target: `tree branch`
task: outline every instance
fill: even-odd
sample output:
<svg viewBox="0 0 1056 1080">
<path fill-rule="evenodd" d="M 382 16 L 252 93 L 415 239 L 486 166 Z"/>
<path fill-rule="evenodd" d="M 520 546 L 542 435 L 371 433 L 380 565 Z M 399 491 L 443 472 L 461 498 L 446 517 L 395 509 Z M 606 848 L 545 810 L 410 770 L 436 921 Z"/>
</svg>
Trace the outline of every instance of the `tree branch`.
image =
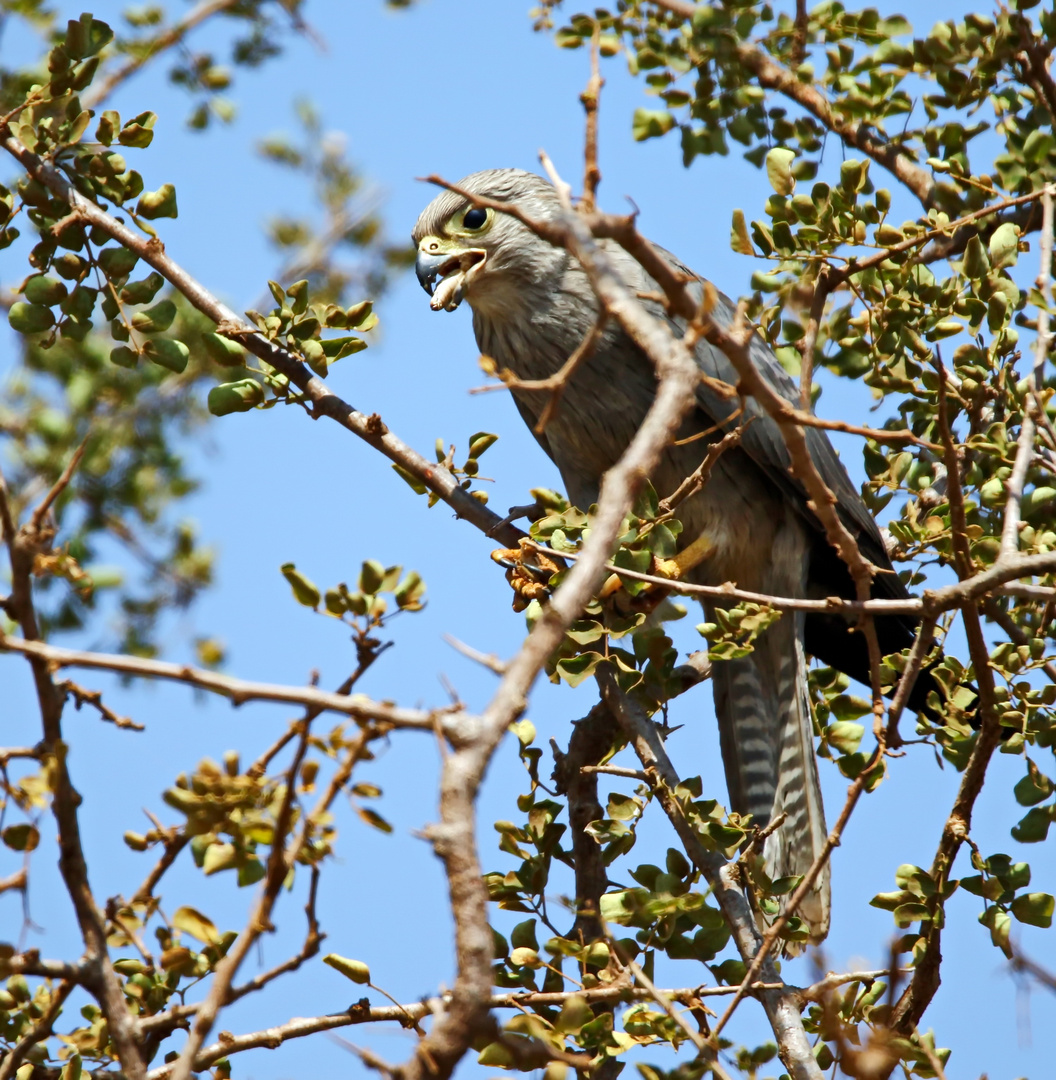
<svg viewBox="0 0 1056 1080">
<path fill-rule="evenodd" d="M 462 488 L 454 475 L 442 465 L 422 457 L 392 434 L 377 414 L 365 415 L 333 393 L 323 381 L 312 375 L 298 357 L 265 338 L 168 256 L 158 239 L 140 236 L 78 192 L 58 169 L 28 150 L 6 127 L 0 124 L 0 145 L 20 163 L 26 172 L 70 206 L 86 224 L 93 225 L 128 248 L 159 273 L 196 308 L 216 323 L 219 331 L 235 337 L 249 351 L 289 379 L 313 405 L 314 415 L 329 417 L 379 451 L 448 504 L 458 516 L 470 522 L 487 535 L 510 547 L 524 534 L 485 507 Z"/>
<path fill-rule="evenodd" d="M 1033 457 L 1036 432 L 1032 411 L 1035 407 L 1034 392 L 1044 384 L 1044 368 L 1047 361 L 1051 340 L 1048 309 L 1052 299 L 1051 279 L 1053 248 L 1053 187 L 1049 185 L 1044 188 L 1042 197 L 1043 219 L 1040 241 L 1040 270 L 1035 284 L 1042 298 L 1038 308 L 1038 317 L 1034 367 L 1028 379 L 1017 449 L 1011 474 L 1006 482 L 1006 505 L 1000 545 L 1000 556 L 1007 556 L 1018 551 L 1021 501 L 1024 487 Z"/>
<path fill-rule="evenodd" d="M 67 753 L 61 723 L 66 694 L 53 683 L 50 666 L 39 656 L 29 658 L 42 722 L 41 757 L 51 762 L 51 808 L 57 825 L 60 874 L 75 911 L 85 950 L 80 981 L 96 998 L 108 1022 L 110 1038 L 128 1080 L 143 1080 L 146 1071 L 134 1037 L 133 1023 L 118 979 L 110 964 L 105 920 L 96 903 L 90 886 L 77 813 L 81 798 L 73 786 L 67 764 Z M 0 516 L 10 561 L 12 589 L 9 603 L 30 650 L 39 646 L 40 634 L 32 591 L 33 566 L 37 554 L 47 547 L 48 531 L 40 532 L 32 522 L 19 529 L 12 513 L 6 481 L 0 472 Z"/>
<path fill-rule="evenodd" d="M 680 781 L 663 745 L 655 725 L 636 704 L 620 691 L 612 674 L 602 664 L 596 676 L 603 699 L 626 733 L 644 768 L 657 776 L 653 786 L 657 798 L 679 836 L 686 854 L 707 880 L 730 928 L 738 951 L 747 965 L 759 952 L 762 943 L 746 900 L 741 890 L 735 868 L 720 855 L 705 849 L 674 795 Z M 794 991 L 782 983 L 771 958 L 764 954 L 760 968 L 763 983 L 769 988 L 757 992 L 778 1042 L 780 1058 L 793 1080 L 821 1080 L 822 1076 L 802 1024 L 799 1003 Z"/>
<path fill-rule="evenodd" d="M 217 967 L 207 996 L 198 1008 L 193 1026 L 170 1075 L 173 1080 L 187 1080 L 196 1067 L 196 1058 L 220 1011 L 227 1001 L 234 978 L 242 962 L 261 934 L 272 930 L 271 914 L 279 893 L 304 845 L 304 833 L 287 848 L 287 837 L 292 825 L 297 778 L 309 745 L 310 723 L 306 722 L 303 726 L 295 753 L 286 774 L 285 792 L 275 822 L 273 840 L 260 895 L 246 925 Z"/>
<path fill-rule="evenodd" d="M 430 711 L 407 709 L 371 701 L 358 694 L 351 696 L 319 690 L 313 687 L 297 687 L 249 681 L 186 665 L 117 654 L 93 653 L 47 645 L 41 642 L 10 637 L 0 633 L 0 650 L 24 655 L 33 662 L 46 664 L 49 669 L 72 667 L 111 671 L 122 675 L 176 681 L 226 697 L 237 707 L 253 700 L 302 705 L 319 712 L 334 712 L 351 717 L 359 722 L 375 721 L 393 728 L 434 732 L 438 726 L 458 728 L 465 720 L 465 715 L 449 707 Z"/>
<path fill-rule="evenodd" d="M 116 70 L 103 77 L 82 99 L 83 108 L 96 108 L 109 97 L 118 86 L 136 73 L 148 62 L 153 60 L 162 52 L 182 42 L 188 33 L 205 20 L 218 13 L 235 6 L 242 0 L 204 0 L 184 16 L 180 21 L 158 35 L 150 43 L 150 51 L 144 50 L 139 56 L 134 56 Z"/>
<path fill-rule="evenodd" d="M 456 927 L 457 976 L 451 1001 L 403 1069 L 405 1080 L 446 1080 L 476 1035 L 488 1030 L 491 983 L 491 934 L 487 920 L 487 899 L 476 849 L 474 805 L 477 789 L 492 754 L 508 728 L 525 708 L 527 695 L 540 670 L 602 582 L 606 564 L 616 546 L 622 522 L 636 492 L 657 463 L 664 447 L 673 439 L 692 400 L 697 377 L 696 362 L 681 341 L 649 315 L 619 279 L 583 221 L 566 202 L 553 226 L 560 232 L 564 245 L 582 264 L 602 307 L 645 349 L 656 365 L 660 383 L 646 418 L 619 461 L 604 476 L 590 536 L 580 556 L 550 600 L 518 654 L 509 663 L 496 694 L 481 717 L 481 733 L 471 744 L 455 742 L 455 750 L 445 761 L 441 783 L 441 823 L 427 832 L 445 866 Z"/>
<path fill-rule="evenodd" d="M 852 146 L 888 170 L 913 193 L 926 208 L 933 206 L 935 184 L 929 172 L 913 162 L 902 147 L 871 132 L 865 124 L 852 122 L 837 115 L 831 102 L 811 83 L 802 82 L 795 74 L 777 64 L 758 47 L 742 41 L 733 48 L 738 66 L 753 75 L 762 88 L 775 90 L 798 104 L 848 145 Z M 696 5 L 688 0 L 650 0 L 655 6 L 688 20 L 693 17 Z"/>
</svg>

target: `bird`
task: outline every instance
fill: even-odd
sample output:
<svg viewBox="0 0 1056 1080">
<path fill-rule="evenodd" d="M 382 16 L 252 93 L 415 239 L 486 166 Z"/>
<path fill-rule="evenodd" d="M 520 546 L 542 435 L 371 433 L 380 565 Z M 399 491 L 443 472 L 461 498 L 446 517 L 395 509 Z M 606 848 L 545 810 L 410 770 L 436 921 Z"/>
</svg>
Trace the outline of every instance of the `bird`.
<svg viewBox="0 0 1056 1080">
<path fill-rule="evenodd" d="M 716 382 L 737 386 L 736 370 L 722 351 L 702 338 L 693 347 L 702 378 L 677 440 L 665 449 L 650 479 L 658 494 L 669 495 L 700 465 L 711 441 L 740 425 L 740 442 L 719 457 L 704 488 L 678 506 L 683 548 L 694 553 L 685 566 L 685 580 L 714 586 L 729 582 L 756 593 L 797 598 L 856 597 L 854 582 L 809 504 L 804 488 L 791 472 L 789 455 L 777 423 L 753 400 L 726 396 Z M 764 841 L 763 865 L 769 878 L 804 876 L 823 850 L 827 834 L 816 759 L 807 677 L 808 655 L 868 684 L 869 662 L 864 635 L 837 613 L 787 612 L 757 638 L 749 655 L 712 664 L 713 693 L 730 808 L 761 827 L 785 815 Z M 552 377 L 598 325 L 599 303 L 581 264 L 563 248 L 549 244 L 513 215 L 476 203 L 450 188 L 426 205 L 413 229 L 417 277 L 438 312 L 469 304 L 478 349 L 519 381 Z M 538 426 L 549 395 L 511 385 L 516 408 L 560 473 L 569 500 L 584 511 L 597 501 L 602 477 L 624 452 L 654 400 L 657 384 L 654 366 L 614 319 L 609 319 L 590 357 L 576 368 L 544 429 Z M 804 431 L 813 464 L 836 498 L 836 509 L 864 555 L 877 569 L 870 588 L 874 598 L 900 599 L 909 595 L 891 563 L 879 528 L 822 429 L 808 426 Z M 530 220 L 555 220 L 564 210 L 551 182 L 528 171 L 507 168 L 475 172 L 454 185 L 470 195 L 517 206 Z M 658 285 L 616 241 L 600 239 L 598 245 L 631 293 L 681 337 L 686 325 L 665 310 Z M 827 862 L 797 912 L 813 944 L 822 941 L 830 928 L 831 884 Z M 766 381 L 790 403 L 797 404 L 800 391 L 758 332 L 750 342 L 750 358 Z M 911 646 L 916 622 L 909 616 L 885 615 L 874 619 L 882 655 Z M 655 248 L 701 298 L 707 283 L 660 247 Z M 710 313 L 720 326 L 732 326 L 736 306 L 715 290 Z M 925 672 L 908 700 L 910 708 L 922 709 L 933 684 Z"/>
</svg>

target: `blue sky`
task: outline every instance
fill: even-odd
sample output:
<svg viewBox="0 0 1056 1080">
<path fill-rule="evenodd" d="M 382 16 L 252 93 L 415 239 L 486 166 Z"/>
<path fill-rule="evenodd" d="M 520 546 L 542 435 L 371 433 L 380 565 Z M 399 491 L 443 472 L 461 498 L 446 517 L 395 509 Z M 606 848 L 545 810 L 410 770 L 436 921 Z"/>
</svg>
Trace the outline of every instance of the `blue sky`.
<svg viewBox="0 0 1056 1080">
<path fill-rule="evenodd" d="M 252 146 L 265 134 L 295 130 L 291 102 L 302 95 L 316 102 L 326 128 L 346 135 L 349 155 L 378 189 L 389 236 L 404 238 L 433 192 L 415 178 L 434 172 L 453 179 L 487 166 L 537 167 L 537 150 L 544 147 L 566 178 L 579 178 L 582 148 L 580 94 L 588 74 L 586 53 L 558 50 L 547 36 L 532 33 L 527 2 L 425 0 L 408 13 L 386 10 L 378 0 L 317 0 L 304 11 L 326 47 L 290 33 L 283 56 L 255 72 L 237 72 L 238 120 L 200 135 L 183 128 L 187 99 L 166 81 L 164 63 L 129 81 L 111 102 L 125 117 L 151 108 L 160 115 L 154 144 L 142 160 L 147 187 L 175 183 L 182 215 L 161 230 L 168 252 L 238 310 L 256 302 L 277 262 L 263 236 L 266 219 L 305 198 L 284 172 L 257 163 Z M 310 423 L 298 409 L 225 417 L 189 453 L 205 484 L 188 509 L 219 553 L 218 586 L 167 632 L 166 655 L 189 659 L 189 640 L 200 630 L 225 639 L 232 674 L 297 684 L 318 669 L 322 686 L 336 686 L 355 663 L 342 627 L 295 605 L 277 567 L 290 559 L 322 586 L 353 579 L 364 557 L 416 568 L 429 585 L 428 608 L 391 624 L 395 642 L 363 682 L 363 691 L 411 705 L 443 703 L 446 678 L 472 709 L 486 704 L 495 679 L 442 643 L 445 632 L 500 657 L 516 650 L 525 630 L 484 537 L 411 493 L 380 456 L 331 423 Z M 320 905 L 328 949 L 369 962 L 376 982 L 401 1001 L 430 994 L 453 977 L 446 896 L 439 865 L 416 832 L 436 816 L 437 750 L 428 737 L 397 735 L 360 776 L 385 789 L 378 808 L 396 828 L 385 837 L 342 812 L 338 862 L 325 873 Z M 469 434 L 485 429 L 502 435 L 485 460 L 497 510 L 525 501 L 528 488 L 560 482 L 504 394 L 468 395 L 481 381 L 467 310 L 436 315 L 409 271 L 382 301 L 375 346 L 336 365 L 330 380 L 335 390 L 365 412 L 378 412 L 397 435 L 427 453 L 439 436 L 464 448 Z M 278 706 L 231 707 L 178 686 L 129 685 L 87 675 L 79 681 L 104 689 L 110 707 L 148 723 L 146 734 L 118 732 L 86 712 L 68 712 L 66 726 L 95 890 L 100 897 L 131 892 L 147 865 L 120 842 L 123 830 L 144 828 L 143 805 L 155 809 L 176 772 L 235 747 L 248 759 L 273 740 L 290 715 Z M 602 201 L 612 210 L 634 197 L 643 231 L 734 296 L 746 291 L 754 263 L 728 249 L 731 212 L 759 216 L 770 187 L 739 157 L 701 159 L 685 171 L 676 139 L 634 144 L 629 120 L 644 91 L 618 60 L 606 64 L 601 116 Z M 884 967 L 894 927 L 888 914 L 866 906 L 903 862 L 929 865 L 958 780 L 950 768 L 940 772 L 926 747 L 911 747 L 876 793 L 862 802 L 833 861 L 835 915 L 823 968 Z M 1056 1031 L 1043 1019 L 1050 1002 L 1018 989 L 976 918 L 979 901 L 961 893 L 950 904 L 942 988 L 924 1023 L 955 1050 L 950 1076 L 1048 1076 L 1056 1056 Z M 240 1031 L 347 1006 L 360 990 L 318 962 L 269 996 L 240 1003 L 220 1026 Z M 1007 851 L 1034 863 L 1035 887 L 1055 891 L 1052 851 L 1015 846 L 1006 829 L 1018 816 L 1010 791 L 1022 761 L 999 755 L 977 808 L 976 838 L 985 852 Z M 676 703 L 671 753 L 682 775 L 702 774 L 705 792 L 724 792 L 709 690 L 701 689 Z M 54 869 L 54 848 L 48 840 L 34 856 L 30 944 L 52 957 L 77 955 L 74 924 Z M 362 1068 L 324 1037 L 238 1060 L 235 1075 L 265 1079 Z M 490 821 L 514 817 L 523 775 L 512 741 L 505 743 L 481 795 L 481 843 L 486 868 L 505 868 Z M 251 896 L 219 876 L 203 883 L 185 870 L 171 876 L 164 897 L 169 909 L 191 897 L 223 927 L 240 928 Z M 569 725 L 594 704 L 590 684 L 575 692 L 541 683 L 529 702 L 541 743 L 567 743 Z M 26 666 L 1 658 L 3 743 L 34 742 L 37 723 Z M 280 932 L 262 943 L 258 962 L 268 967 L 299 947 L 303 882 L 279 906 Z M 828 381 L 819 409 L 824 416 L 862 419 L 871 403 L 865 386 Z M 406 1033 L 358 1028 L 344 1034 L 396 1063 L 412 1050 Z M 641 831 L 640 861 L 658 861 L 673 838 L 654 807 Z M 748 1043 L 769 1037 L 759 1011 L 748 1002 L 731 1030 Z M 1022 944 L 1040 963 L 1056 968 L 1051 935 L 1023 928 Z M 831 819 L 843 801 L 846 782 L 824 761 L 821 776 Z M 0 281 L 10 287 L 26 272 L 10 251 L 0 256 Z M 951 5 L 935 0 L 913 6 L 922 27 L 948 13 Z M 228 30 L 220 23 L 191 41 L 223 53 Z M 0 926 L 18 926 L 16 897 L 0 895 Z M 677 632 L 681 648 L 698 648 L 693 611 Z M 691 984 L 705 974 L 684 964 L 670 971 L 672 984 Z M 797 961 L 788 977 L 804 985 L 814 977 L 808 961 Z M 96 16 L 117 22 L 121 5 L 97 3 Z M 4 38 L 5 60 L 25 43 L 13 33 Z M 855 443 L 846 440 L 843 455 L 855 467 Z M 82 5 L 58 4 L 64 14 L 78 15 Z M 836 147 L 824 167 L 839 168 Z"/>
</svg>

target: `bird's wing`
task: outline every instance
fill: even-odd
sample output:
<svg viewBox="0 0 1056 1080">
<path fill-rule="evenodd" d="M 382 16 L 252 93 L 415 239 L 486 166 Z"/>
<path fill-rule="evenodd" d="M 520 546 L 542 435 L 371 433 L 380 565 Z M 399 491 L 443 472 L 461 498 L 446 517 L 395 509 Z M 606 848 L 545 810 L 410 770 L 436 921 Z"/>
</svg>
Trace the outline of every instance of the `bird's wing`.
<svg viewBox="0 0 1056 1080">
<path fill-rule="evenodd" d="M 699 407 L 710 422 L 729 430 L 751 416 L 752 422 L 745 427 L 740 446 L 812 525 L 820 528 L 816 517 L 807 505 L 808 496 L 801 482 L 792 474 L 790 455 L 778 425 L 752 396 L 745 399 L 743 415 L 737 398 L 728 398 L 702 381 L 696 392 Z M 809 427 L 804 430 L 808 448 L 818 473 L 837 498 L 836 508 L 848 529 L 856 536 L 863 554 L 880 569 L 892 569 L 878 526 L 823 430 Z M 798 407 L 799 388 L 758 333 L 752 336 L 749 355 L 757 370 L 781 396 Z M 703 375 L 735 387 L 741 380 L 726 354 L 705 340 L 699 342 L 694 353 Z M 894 597 L 907 595 L 898 577 L 890 572 L 876 577 L 874 593 Z M 712 314 L 718 324 L 726 329 L 732 324 L 736 308 L 726 296 L 718 292 Z M 678 334 L 684 333 L 685 321 L 668 317 L 660 304 L 648 302 L 655 314 L 666 317 Z M 657 249 L 676 269 L 692 277 L 697 277 L 665 249 Z M 702 297 L 703 286 L 693 283 L 691 290 Z M 655 291 L 659 287 L 649 279 L 650 285 L 645 291 Z"/>
</svg>

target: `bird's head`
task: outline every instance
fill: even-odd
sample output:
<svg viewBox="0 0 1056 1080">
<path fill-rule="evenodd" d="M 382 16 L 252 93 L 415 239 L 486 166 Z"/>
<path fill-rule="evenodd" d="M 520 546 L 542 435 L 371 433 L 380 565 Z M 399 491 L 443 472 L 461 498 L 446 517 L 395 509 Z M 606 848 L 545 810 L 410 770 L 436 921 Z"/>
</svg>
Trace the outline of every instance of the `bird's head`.
<svg viewBox="0 0 1056 1080">
<path fill-rule="evenodd" d="M 489 208 L 479 207 L 453 191 L 443 191 L 423 210 L 411 234 L 417 249 L 416 272 L 419 281 L 432 298 L 429 305 L 435 310 L 455 310 L 464 298 L 476 309 L 512 300 L 511 290 L 522 291 L 525 286 L 543 281 L 565 264 L 567 256 L 536 236 L 517 219 Z M 515 202 L 532 218 L 549 219 L 560 207 L 553 186 L 539 176 L 521 170 L 507 169 L 478 172 L 458 182 L 459 189 L 504 202 Z"/>
</svg>

